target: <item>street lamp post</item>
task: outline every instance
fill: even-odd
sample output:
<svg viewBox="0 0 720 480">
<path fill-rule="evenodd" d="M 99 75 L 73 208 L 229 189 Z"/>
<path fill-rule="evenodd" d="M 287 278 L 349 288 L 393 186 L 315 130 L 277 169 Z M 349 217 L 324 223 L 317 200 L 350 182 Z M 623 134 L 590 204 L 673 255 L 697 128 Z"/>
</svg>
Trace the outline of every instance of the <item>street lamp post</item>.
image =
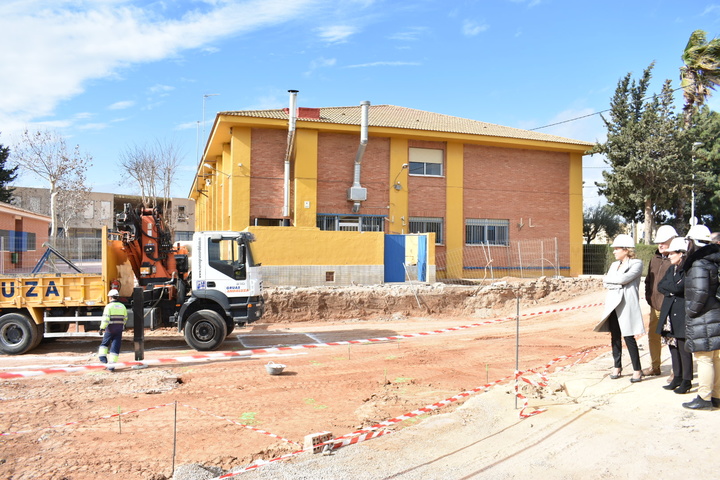
<svg viewBox="0 0 720 480">
<path fill-rule="evenodd" d="M 704 144 L 701 142 L 694 142 L 692 145 L 692 163 L 691 165 L 693 170 L 692 173 L 691 199 L 691 210 L 690 227 L 694 226 L 697 222 L 695 215 L 695 153 L 695 148 Z"/>
<path fill-rule="evenodd" d="M 203 101 L 202 122 L 202 134 L 203 132 L 202 138 L 204 138 L 205 134 L 205 107 L 206 99 L 209 97 L 213 96 L 217 96 L 220 94 L 204 94 L 203 97 Z"/>
</svg>

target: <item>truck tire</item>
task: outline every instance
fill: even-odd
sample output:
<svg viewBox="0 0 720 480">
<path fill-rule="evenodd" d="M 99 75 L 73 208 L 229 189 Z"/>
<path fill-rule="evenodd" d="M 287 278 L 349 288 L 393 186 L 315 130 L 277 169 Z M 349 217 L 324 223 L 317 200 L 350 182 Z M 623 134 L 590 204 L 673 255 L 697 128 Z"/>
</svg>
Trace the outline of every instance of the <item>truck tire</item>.
<svg viewBox="0 0 720 480">
<path fill-rule="evenodd" d="M 10 313 L 0 317 L 0 353 L 11 355 L 18 355 L 23 354 L 37 346 L 39 338 L 38 330 L 34 322 L 29 318 L 24 315 L 16 313 Z"/>
<path fill-rule="evenodd" d="M 192 313 L 187 320 L 184 329 L 184 335 L 187 344 L 198 351 L 205 351 L 216 350 L 222 343 L 227 335 L 227 327 L 224 318 L 216 312 L 212 310 L 205 309 Z"/>
<path fill-rule="evenodd" d="M 235 323 L 231 320 L 230 320 L 226 322 L 227 332 L 226 331 L 226 336 L 230 336 L 233 331 L 234 331 L 235 327 Z"/>
</svg>

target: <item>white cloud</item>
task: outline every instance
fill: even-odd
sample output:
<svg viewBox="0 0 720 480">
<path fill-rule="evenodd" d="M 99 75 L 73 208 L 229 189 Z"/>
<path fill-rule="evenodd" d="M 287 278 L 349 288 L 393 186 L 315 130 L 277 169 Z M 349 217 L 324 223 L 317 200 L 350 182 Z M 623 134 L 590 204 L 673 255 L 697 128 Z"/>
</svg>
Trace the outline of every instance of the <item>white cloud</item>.
<svg viewBox="0 0 720 480">
<path fill-rule="evenodd" d="M 341 43 L 346 41 L 349 37 L 358 31 L 355 27 L 347 25 L 336 25 L 334 26 L 330 26 L 322 27 L 317 29 L 318 34 L 322 40 L 331 43 Z"/>
<path fill-rule="evenodd" d="M 80 130 L 103 130 L 107 128 L 109 126 L 105 123 L 89 123 L 85 124 L 79 125 L 76 127 Z"/>
<path fill-rule="evenodd" d="M 320 68 L 325 68 L 335 66 L 337 61 L 335 58 L 327 58 L 321 57 L 316 59 L 315 59 L 310 63 L 308 71 L 304 72 L 304 75 L 307 76 L 311 75 L 314 71 Z"/>
<path fill-rule="evenodd" d="M 419 66 L 422 64 L 418 62 L 394 61 L 379 61 L 375 62 L 360 64 L 349 65 L 344 68 L 363 68 L 367 67 L 388 66 Z"/>
<path fill-rule="evenodd" d="M 142 3 L 131 0 L 5 0 L 0 5 L 0 85 L 0 122 L 4 129 L 16 129 L 37 118 L 50 115 L 61 101 L 82 93 L 88 81 L 117 75 L 122 69 L 133 64 L 156 61 L 177 55 L 186 49 L 211 48 L 208 44 L 225 37 L 251 31 L 269 25 L 278 24 L 309 13 L 309 8 L 320 0 L 218 0 L 192 4 L 195 9 L 171 18 L 161 2 Z"/>
<path fill-rule="evenodd" d="M 417 41 L 424 34 L 429 30 L 425 27 L 412 27 L 405 30 L 398 32 L 388 37 L 392 40 L 409 41 Z"/>
<path fill-rule="evenodd" d="M 488 30 L 490 26 L 484 23 L 479 23 L 472 20 L 464 20 L 462 30 L 463 35 L 468 36 L 475 36 L 479 34 Z"/>
<path fill-rule="evenodd" d="M 107 108 L 111 110 L 120 110 L 129 108 L 135 105 L 136 101 L 118 101 L 108 106 Z"/>
<path fill-rule="evenodd" d="M 508 0 L 512 3 L 520 3 L 522 4 L 527 3 L 528 8 L 531 8 L 536 6 L 542 3 L 542 0 Z"/>
<path fill-rule="evenodd" d="M 170 92 L 174 90 L 175 88 L 176 87 L 166 85 L 158 84 L 151 86 L 148 90 L 149 93 L 154 95 L 165 96 Z"/>
<path fill-rule="evenodd" d="M 701 16 L 704 16 L 720 10 L 720 5 L 714 4 L 710 4 L 712 5 L 708 5 L 702 13 Z"/>
</svg>

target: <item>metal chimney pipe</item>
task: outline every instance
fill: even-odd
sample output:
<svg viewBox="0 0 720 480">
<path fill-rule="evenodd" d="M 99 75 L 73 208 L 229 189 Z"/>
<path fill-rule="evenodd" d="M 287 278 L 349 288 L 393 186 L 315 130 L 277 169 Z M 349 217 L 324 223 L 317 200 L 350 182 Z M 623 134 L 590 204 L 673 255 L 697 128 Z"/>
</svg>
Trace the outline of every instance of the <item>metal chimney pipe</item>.
<svg viewBox="0 0 720 480">
<path fill-rule="evenodd" d="M 352 210 L 355 214 L 360 210 L 360 202 L 367 200 L 367 189 L 363 188 L 360 183 L 361 169 L 361 163 L 368 141 L 369 113 L 370 101 L 363 101 L 360 103 L 361 109 L 361 120 L 360 124 L 361 130 L 360 142 L 355 160 L 353 184 L 348 190 L 348 201 L 354 201 Z"/>
<path fill-rule="evenodd" d="M 288 90 L 290 95 L 289 104 L 289 119 L 287 145 L 284 164 L 284 179 L 282 216 L 286 218 L 289 217 L 290 187 L 290 159 L 293 152 L 296 129 L 297 115 L 297 96 L 298 90 Z"/>
</svg>

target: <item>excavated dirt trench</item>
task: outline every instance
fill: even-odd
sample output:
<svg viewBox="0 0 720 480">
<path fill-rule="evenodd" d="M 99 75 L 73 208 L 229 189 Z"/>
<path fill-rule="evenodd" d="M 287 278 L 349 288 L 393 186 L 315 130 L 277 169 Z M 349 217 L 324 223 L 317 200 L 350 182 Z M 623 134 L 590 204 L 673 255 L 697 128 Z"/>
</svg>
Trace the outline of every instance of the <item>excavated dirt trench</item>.
<svg viewBox="0 0 720 480">
<path fill-rule="evenodd" d="M 266 310 L 262 320 L 269 323 L 286 322 L 318 321 L 326 319 L 344 319 L 409 316 L 448 315 L 472 315 L 485 316 L 502 315 L 515 312 L 518 297 L 522 306 L 530 306 L 541 301 L 564 300 L 600 288 L 602 284 L 599 278 L 553 278 L 541 277 L 537 279 L 504 279 L 491 284 L 472 286 L 437 283 L 431 285 L 397 284 L 393 285 L 308 288 L 296 288 L 290 287 L 269 289 L 266 293 Z"/>
</svg>

